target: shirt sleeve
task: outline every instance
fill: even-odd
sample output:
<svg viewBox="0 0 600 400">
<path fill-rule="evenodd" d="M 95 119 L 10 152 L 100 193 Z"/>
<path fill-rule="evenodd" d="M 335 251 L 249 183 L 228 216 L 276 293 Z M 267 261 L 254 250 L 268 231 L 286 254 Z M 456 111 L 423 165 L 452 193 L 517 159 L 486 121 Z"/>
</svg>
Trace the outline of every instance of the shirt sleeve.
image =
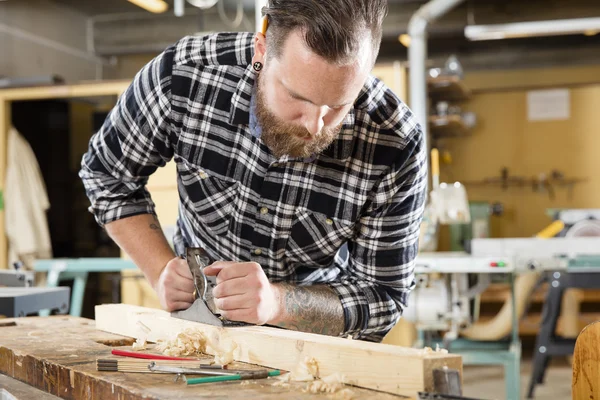
<svg viewBox="0 0 600 400">
<path fill-rule="evenodd" d="M 91 203 L 89 210 L 101 226 L 116 220 L 140 214 L 155 214 L 154 206 L 149 193 L 145 187 L 149 177 L 157 168 L 165 165 L 173 156 L 171 133 L 171 81 L 174 51 L 172 46 L 141 69 L 135 77 L 132 83 L 120 97 L 116 105 L 111 111 L 99 131 L 91 138 L 87 152 L 83 156 L 79 174 Z"/>
<path fill-rule="evenodd" d="M 427 185 L 427 161 L 421 129 L 416 125 L 418 131 L 412 137 L 404 152 L 405 156 L 383 177 L 372 203 L 365 216 L 361 218 L 357 235 L 348 245 L 349 256 L 345 273 L 340 281 L 330 284 L 341 300 L 345 315 L 345 335 L 349 334 L 358 339 L 380 342 L 397 322 L 407 304 L 408 295 L 415 285 L 414 278 L 414 261 L 418 251 L 418 242 Z"/>
</svg>

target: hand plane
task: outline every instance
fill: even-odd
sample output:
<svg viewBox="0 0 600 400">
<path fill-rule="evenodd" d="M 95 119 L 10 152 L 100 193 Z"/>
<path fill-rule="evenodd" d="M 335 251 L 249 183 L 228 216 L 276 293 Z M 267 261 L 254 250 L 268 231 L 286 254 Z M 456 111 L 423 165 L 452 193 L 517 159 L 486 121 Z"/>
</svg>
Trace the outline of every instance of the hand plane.
<svg viewBox="0 0 600 400">
<path fill-rule="evenodd" d="M 249 324 L 242 322 L 229 321 L 220 315 L 220 310 L 215 306 L 212 291 L 216 284 L 216 277 L 209 277 L 204 274 L 203 269 L 212 263 L 210 257 L 204 249 L 191 247 L 186 249 L 186 260 L 194 281 L 194 302 L 188 309 L 172 312 L 171 316 L 177 318 L 223 327 L 238 326 L 245 326 Z"/>
</svg>

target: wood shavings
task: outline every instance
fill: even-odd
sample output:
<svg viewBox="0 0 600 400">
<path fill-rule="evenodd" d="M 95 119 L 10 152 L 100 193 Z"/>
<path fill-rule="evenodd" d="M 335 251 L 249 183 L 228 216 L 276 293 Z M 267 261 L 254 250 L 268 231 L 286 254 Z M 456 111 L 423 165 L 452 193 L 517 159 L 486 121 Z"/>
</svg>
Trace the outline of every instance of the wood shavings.
<svg viewBox="0 0 600 400">
<path fill-rule="evenodd" d="M 437 353 L 442 354 L 448 354 L 448 350 L 439 347 L 439 344 L 436 344 L 436 349 L 434 350 L 430 347 L 425 347 L 421 350 L 422 354 L 426 354 L 424 355 Z"/>
<path fill-rule="evenodd" d="M 346 388 L 336 393 L 334 397 L 335 399 L 346 400 L 351 400 L 355 398 L 355 393 L 350 389 Z"/>
<path fill-rule="evenodd" d="M 173 356 L 198 356 L 202 354 L 208 354 L 207 349 L 211 350 L 210 352 L 214 354 L 214 360 L 216 364 L 223 365 L 227 365 L 234 361 L 234 351 L 239 347 L 236 343 L 230 340 L 223 340 L 217 333 L 212 337 L 208 337 L 202 330 L 195 328 L 189 328 L 178 334 L 176 338 L 171 340 L 159 342 L 157 349 L 166 355 Z"/>
<path fill-rule="evenodd" d="M 345 377 L 337 372 L 321 379 L 319 379 L 319 366 L 316 359 L 307 357 L 303 361 L 299 363 L 293 371 L 281 377 L 279 380 L 271 385 L 289 388 L 292 381 L 301 382 L 311 382 L 302 391 L 315 394 L 319 393 L 336 394 L 335 398 L 344 400 L 354 398 L 354 393 L 349 389 L 345 388 Z"/>
<path fill-rule="evenodd" d="M 305 391 L 315 394 L 320 393 L 335 393 L 341 390 L 344 386 L 344 376 L 338 373 L 335 373 L 328 376 L 313 382 L 306 387 Z"/>
<path fill-rule="evenodd" d="M 287 375 L 275 381 L 272 385 L 272 386 L 277 387 L 289 388 L 290 386 L 290 384 L 288 382 L 289 378 L 288 380 L 290 374 L 287 374 Z"/>
<path fill-rule="evenodd" d="M 196 356 L 206 353 L 206 349 L 207 339 L 205 334 L 198 329 L 192 328 L 188 328 L 177 335 L 175 339 L 159 342 L 157 348 L 160 351 L 165 355 L 178 357 L 181 356 Z"/>
<path fill-rule="evenodd" d="M 295 369 L 291 373 L 287 375 L 289 380 L 294 381 L 301 381 L 299 382 L 308 381 L 312 381 L 319 377 L 319 368 L 318 363 L 315 358 L 310 358 L 306 357 L 303 362 L 298 363 Z"/>
<path fill-rule="evenodd" d="M 147 347 L 147 343 L 145 339 L 139 338 L 132 344 L 132 350 L 134 351 L 138 351 L 145 350 Z"/>
<path fill-rule="evenodd" d="M 235 342 L 229 341 L 223 344 L 219 344 L 218 342 L 213 341 L 206 344 L 213 350 L 215 363 L 221 365 L 227 365 L 234 361 L 234 352 L 238 346 Z"/>
</svg>

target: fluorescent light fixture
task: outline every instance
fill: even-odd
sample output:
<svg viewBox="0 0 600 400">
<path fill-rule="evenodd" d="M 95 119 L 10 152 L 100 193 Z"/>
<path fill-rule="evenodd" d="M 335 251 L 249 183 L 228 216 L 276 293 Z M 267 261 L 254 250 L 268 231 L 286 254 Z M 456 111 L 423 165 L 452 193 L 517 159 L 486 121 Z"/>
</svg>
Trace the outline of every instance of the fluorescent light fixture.
<svg viewBox="0 0 600 400">
<path fill-rule="evenodd" d="M 168 4 L 163 0 L 126 0 L 150 12 L 155 13 L 163 13 L 168 10 Z"/>
<path fill-rule="evenodd" d="M 401 44 L 407 48 L 410 47 L 410 42 L 411 40 L 410 35 L 406 34 L 403 34 L 399 35 L 398 39 Z"/>
<path fill-rule="evenodd" d="M 465 34 L 466 38 L 473 41 L 484 40 L 492 40 L 516 38 L 581 34 L 588 32 L 595 32 L 600 31 L 600 18 L 597 17 L 593 18 L 585 18 L 524 22 L 504 24 L 486 25 L 474 25 L 465 27 Z"/>
</svg>

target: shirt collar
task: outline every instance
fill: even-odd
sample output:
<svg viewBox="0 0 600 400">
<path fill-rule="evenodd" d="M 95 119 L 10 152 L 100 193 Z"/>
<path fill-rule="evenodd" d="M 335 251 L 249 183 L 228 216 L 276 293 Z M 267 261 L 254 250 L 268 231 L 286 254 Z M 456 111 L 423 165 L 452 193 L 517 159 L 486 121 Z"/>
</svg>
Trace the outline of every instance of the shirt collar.
<svg viewBox="0 0 600 400">
<path fill-rule="evenodd" d="M 231 100 L 230 115 L 229 123 L 233 125 L 245 124 L 249 124 L 250 116 L 250 104 L 254 85 L 256 81 L 256 74 L 250 63 L 246 68 L 242 77 L 238 83 Z"/>
</svg>

